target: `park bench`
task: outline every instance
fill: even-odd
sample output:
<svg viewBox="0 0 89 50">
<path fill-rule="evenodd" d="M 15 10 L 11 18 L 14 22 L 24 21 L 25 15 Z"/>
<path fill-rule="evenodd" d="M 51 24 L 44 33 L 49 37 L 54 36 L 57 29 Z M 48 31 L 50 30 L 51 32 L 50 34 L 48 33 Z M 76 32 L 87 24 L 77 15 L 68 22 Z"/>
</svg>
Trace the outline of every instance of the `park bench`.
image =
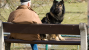
<svg viewBox="0 0 89 50">
<path fill-rule="evenodd" d="M 0 21 L 0 42 L 1 40 L 0 45 L 0 50 L 4 50 L 4 42 L 5 44 L 5 50 L 10 50 L 10 43 L 21 43 L 36 44 L 49 44 L 64 45 L 81 45 L 81 50 L 87 50 L 87 27 L 85 23 L 75 24 L 16 24 L 4 22 Z M 3 36 L 4 33 L 3 32 L 18 33 L 31 33 L 38 34 L 36 33 L 43 34 L 59 34 L 74 35 L 79 35 L 81 36 L 80 40 L 79 38 L 66 39 L 65 41 L 46 41 L 40 40 L 32 41 L 28 41 L 16 39 L 12 39 L 4 38 L 4 34 Z"/>
</svg>

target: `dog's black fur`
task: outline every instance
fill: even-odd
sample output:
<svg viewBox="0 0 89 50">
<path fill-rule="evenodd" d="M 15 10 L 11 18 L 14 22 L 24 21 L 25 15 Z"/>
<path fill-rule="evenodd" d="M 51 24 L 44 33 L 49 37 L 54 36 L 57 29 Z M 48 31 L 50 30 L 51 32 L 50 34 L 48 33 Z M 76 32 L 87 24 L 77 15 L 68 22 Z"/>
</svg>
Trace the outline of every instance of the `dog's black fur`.
<svg viewBox="0 0 89 50">
<path fill-rule="evenodd" d="M 49 24 L 47 23 L 51 24 L 59 24 L 63 21 L 64 17 L 65 11 L 64 1 L 63 0 L 59 2 L 54 0 L 54 1 L 49 13 L 46 14 L 46 18 L 45 16 L 42 20 L 41 19 L 42 23 L 46 23 Z M 61 5 L 62 5 L 62 10 L 58 7 Z M 50 13 L 51 11 L 52 15 Z M 54 14 L 54 18 L 53 16 Z M 63 13 L 60 13 L 61 12 Z M 58 16 L 58 14 L 59 14 L 59 15 Z M 57 23 L 57 22 L 58 22 L 59 23 Z"/>
<path fill-rule="evenodd" d="M 64 1 L 63 0 L 59 2 L 59 1 L 54 0 L 53 3 L 52 8 L 51 6 L 50 12 L 46 14 L 46 18 L 45 16 L 42 20 L 41 19 L 42 23 L 49 24 L 61 24 L 61 22 L 62 22 L 64 18 L 65 10 Z M 41 37 L 46 37 L 46 35 L 42 34 L 41 33 Z"/>
</svg>

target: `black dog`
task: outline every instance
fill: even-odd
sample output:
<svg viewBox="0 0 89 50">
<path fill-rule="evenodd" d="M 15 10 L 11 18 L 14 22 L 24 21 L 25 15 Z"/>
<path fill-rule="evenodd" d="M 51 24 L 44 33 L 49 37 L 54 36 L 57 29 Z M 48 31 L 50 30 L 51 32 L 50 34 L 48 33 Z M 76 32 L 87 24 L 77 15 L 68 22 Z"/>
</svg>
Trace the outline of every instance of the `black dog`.
<svg viewBox="0 0 89 50">
<path fill-rule="evenodd" d="M 42 23 L 51 24 L 61 24 L 61 22 L 62 22 L 64 18 L 65 10 L 64 1 L 62 0 L 63 1 L 58 1 L 54 0 L 53 3 L 52 8 L 51 6 L 50 12 L 46 14 L 46 18 L 45 16 L 42 20 L 41 19 Z M 49 35 L 50 34 L 41 34 L 41 36 L 44 40 L 44 37 L 50 40 L 51 39 L 53 38 L 53 37 L 50 36 L 54 36 L 55 39 L 56 38 L 57 41 L 58 39 L 58 38 L 62 40 L 64 39 L 59 35 L 57 34 L 58 35 L 53 34 Z M 56 36 L 60 36 L 59 37 L 55 37 Z"/>
</svg>

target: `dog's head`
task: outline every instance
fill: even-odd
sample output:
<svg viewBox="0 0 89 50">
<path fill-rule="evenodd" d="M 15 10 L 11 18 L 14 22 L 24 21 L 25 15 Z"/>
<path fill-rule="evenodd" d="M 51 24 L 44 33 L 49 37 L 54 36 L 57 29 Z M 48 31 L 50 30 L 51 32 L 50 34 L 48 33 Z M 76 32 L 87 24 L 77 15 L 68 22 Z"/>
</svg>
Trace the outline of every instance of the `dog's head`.
<svg viewBox="0 0 89 50">
<path fill-rule="evenodd" d="M 51 6 L 50 12 L 52 12 L 54 14 L 59 14 L 61 11 L 62 13 L 64 1 L 62 0 L 63 1 L 58 1 L 54 0 L 53 3 L 52 8 Z"/>
</svg>

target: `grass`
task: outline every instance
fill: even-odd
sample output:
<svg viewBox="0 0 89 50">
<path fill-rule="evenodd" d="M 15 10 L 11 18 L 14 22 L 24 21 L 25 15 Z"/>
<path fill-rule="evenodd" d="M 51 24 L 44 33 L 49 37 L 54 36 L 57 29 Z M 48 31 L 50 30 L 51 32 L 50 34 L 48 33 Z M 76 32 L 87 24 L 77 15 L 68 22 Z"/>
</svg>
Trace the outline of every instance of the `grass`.
<svg viewBox="0 0 89 50">
<path fill-rule="evenodd" d="M 65 2 L 65 9 L 66 9 L 65 13 L 66 11 L 63 22 L 61 23 L 64 24 L 80 24 L 78 23 L 82 22 L 87 24 L 87 3 L 77 3 L 79 2 L 75 3 L 69 3 Z M 40 19 L 41 19 L 47 15 L 45 14 L 49 12 L 52 5 L 52 1 L 50 4 L 45 5 L 45 4 L 39 7 L 33 8 L 37 13 L 39 15 Z"/>
<path fill-rule="evenodd" d="M 71 4 L 67 3 L 65 4 L 66 12 L 64 17 L 64 21 L 61 23 L 66 24 L 79 24 L 80 22 L 87 23 L 87 3 L 69 3 Z M 68 14 L 68 12 L 69 12 L 69 13 Z"/>
<path fill-rule="evenodd" d="M 84 3 L 79 3 L 77 2 L 77 3 L 68 3 L 68 2 L 65 2 L 65 9 L 66 11 L 65 11 L 66 12 L 64 16 L 64 20 L 63 20 L 62 24 L 79 24 L 80 22 L 86 23 L 87 24 L 87 2 Z M 34 9 L 34 11 L 36 11 L 39 16 L 41 20 L 44 17 L 46 16 L 46 13 L 48 13 L 49 12 L 52 5 L 52 2 L 42 2 L 41 4 L 40 2 L 36 2 L 36 3 L 34 3 L 32 7 Z M 1 11 L 1 14 L 5 19 L 4 19 L 2 17 L 0 19 L 2 19 L 3 21 L 7 21 L 9 14 L 10 14 L 10 12 L 12 12 L 12 10 L 11 9 L 2 8 L 0 10 Z M 39 3 L 40 3 L 40 4 Z M 6 20 L 5 20 L 6 19 Z"/>
</svg>

